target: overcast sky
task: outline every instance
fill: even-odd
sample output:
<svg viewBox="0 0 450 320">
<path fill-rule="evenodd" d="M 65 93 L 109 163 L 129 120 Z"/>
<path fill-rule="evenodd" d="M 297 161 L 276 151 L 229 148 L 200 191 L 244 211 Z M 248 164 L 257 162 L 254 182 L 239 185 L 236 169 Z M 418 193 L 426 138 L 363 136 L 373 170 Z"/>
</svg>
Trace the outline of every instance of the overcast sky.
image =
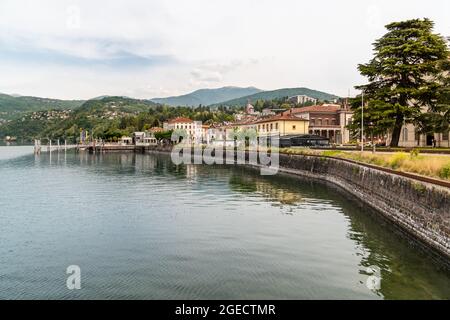
<svg viewBox="0 0 450 320">
<path fill-rule="evenodd" d="M 12 94 L 30 95 L 59 98 L 78 98 L 85 99 L 102 95 L 123 95 L 141 98 L 148 98 L 182 94 L 201 88 L 214 88 L 224 86 L 254 86 L 266 90 L 287 87 L 307 87 L 340 95 L 355 94 L 353 86 L 365 80 L 358 74 L 356 66 L 369 60 L 372 53 L 371 43 L 384 33 L 384 24 L 410 18 L 428 17 L 436 23 L 434 31 L 450 37 L 450 0 L 411 1 L 317 0 L 306 1 L 292 0 L 141 0 L 71 0 L 0 0 L 0 92 Z"/>
</svg>

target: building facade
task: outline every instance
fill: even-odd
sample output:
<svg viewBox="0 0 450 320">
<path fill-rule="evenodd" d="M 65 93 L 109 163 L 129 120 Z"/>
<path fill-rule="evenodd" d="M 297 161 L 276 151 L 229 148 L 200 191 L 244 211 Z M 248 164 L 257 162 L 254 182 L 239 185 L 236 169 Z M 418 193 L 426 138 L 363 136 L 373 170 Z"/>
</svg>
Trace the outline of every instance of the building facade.
<svg viewBox="0 0 450 320">
<path fill-rule="evenodd" d="M 298 105 L 299 104 L 303 104 L 307 102 L 312 102 L 310 103 L 316 104 L 317 103 L 317 99 L 304 95 L 298 95 L 294 96 L 288 97 L 287 101 Z"/>
<path fill-rule="evenodd" d="M 192 143 L 202 143 L 202 137 L 203 129 L 201 121 L 195 121 L 191 119 L 183 117 L 178 117 L 163 123 L 163 129 L 167 131 L 170 130 L 184 130 L 187 134 Z"/>
<path fill-rule="evenodd" d="M 450 147 L 449 132 L 439 133 L 419 134 L 416 127 L 412 124 L 406 124 L 402 126 L 398 145 L 401 147 L 433 147 L 434 145 L 437 147 Z M 386 141 L 386 144 L 389 145 L 392 139 L 392 134 L 388 133 Z"/>
<path fill-rule="evenodd" d="M 330 143 L 343 144 L 349 143 L 351 139 L 351 135 L 347 127 L 352 121 L 353 113 L 345 102 L 343 105 L 331 104 L 318 105 L 291 109 L 283 112 L 284 116 L 290 114 L 294 116 L 309 120 L 309 130 L 307 133 L 321 136 L 329 139 Z"/>
<path fill-rule="evenodd" d="M 291 114 L 280 114 L 271 117 L 259 120 L 253 123 L 254 128 L 256 129 L 259 135 L 266 135 L 279 134 L 280 136 L 302 134 L 307 134 L 309 131 L 309 120 L 305 118 Z"/>
</svg>

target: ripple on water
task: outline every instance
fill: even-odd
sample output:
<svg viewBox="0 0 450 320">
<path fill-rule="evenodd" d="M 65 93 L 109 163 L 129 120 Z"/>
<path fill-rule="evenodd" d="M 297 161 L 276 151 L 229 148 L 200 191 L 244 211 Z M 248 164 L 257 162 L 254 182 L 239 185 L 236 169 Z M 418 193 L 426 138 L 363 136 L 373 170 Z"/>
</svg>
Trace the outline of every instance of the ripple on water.
<svg viewBox="0 0 450 320">
<path fill-rule="evenodd" d="M 450 298 L 449 274 L 430 262 L 429 258 L 411 247 L 387 225 L 379 222 L 369 211 L 335 189 L 314 182 L 282 176 L 262 177 L 250 170 L 228 166 L 174 166 L 166 156 L 131 154 L 111 154 L 95 155 L 70 153 L 57 155 L 42 154 L 38 157 L 17 153 L 0 161 L 1 178 L 0 195 L 0 298 L 119 299 L 301 299 L 324 298 L 346 299 L 357 298 Z M 66 266 L 78 264 L 82 271 L 82 290 L 75 292 L 65 289 Z M 382 289 L 375 294 L 365 286 L 365 270 L 370 264 L 382 269 Z"/>
</svg>

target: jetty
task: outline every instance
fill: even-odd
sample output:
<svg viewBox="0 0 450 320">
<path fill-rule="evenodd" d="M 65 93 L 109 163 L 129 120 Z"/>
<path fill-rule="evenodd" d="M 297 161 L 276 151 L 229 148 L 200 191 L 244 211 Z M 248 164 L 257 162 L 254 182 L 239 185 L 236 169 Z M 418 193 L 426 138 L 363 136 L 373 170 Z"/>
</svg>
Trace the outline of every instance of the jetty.
<svg viewBox="0 0 450 320">
<path fill-rule="evenodd" d="M 157 144 L 155 143 L 143 143 L 133 144 L 113 143 L 95 142 L 76 144 L 68 144 L 66 140 L 62 144 L 60 140 L 53 141 L 49 139 L 47 143 L 43 145 L 40 139 L 36 139 L 34 143 L 34 153 L 39 154 L 42 152 L 58 152 L 70 150 L 74 150 L 77 152 L 102 153 L 111 152 L 132 152 L 143 153 L 150 150 L 154 149 Z"/>
</svg>

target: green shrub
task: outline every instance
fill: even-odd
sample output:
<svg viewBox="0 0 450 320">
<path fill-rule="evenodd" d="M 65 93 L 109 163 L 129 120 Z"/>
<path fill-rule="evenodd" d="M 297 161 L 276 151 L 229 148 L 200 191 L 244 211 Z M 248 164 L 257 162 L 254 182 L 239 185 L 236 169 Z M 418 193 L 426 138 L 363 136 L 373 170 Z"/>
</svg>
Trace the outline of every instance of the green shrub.
<svg viewBox="0 0 450 320">
<path fill-rule="evenodd" d="M 450 163 L 448 163 L 448 164 L 441 168 L 440 172 L 439 173 L 439 177 L 443 178 L 444 179 L 450 179 Z"/>
<path fill-rule="evenodd" d="M 419 149 L 414 148 L 414 149 L 411 150 L 410 153 L 411 158 L 415 158 L 418 157 L 419 153 L 420 153 Z"/>
<path fill-rule="evenodd" d="M 413 188 L 421 193 L 424 193 L 426 190 L 425 186 L 423 184 L 415 182 L 414 184 L 413 182 Z"/>
</svg>

